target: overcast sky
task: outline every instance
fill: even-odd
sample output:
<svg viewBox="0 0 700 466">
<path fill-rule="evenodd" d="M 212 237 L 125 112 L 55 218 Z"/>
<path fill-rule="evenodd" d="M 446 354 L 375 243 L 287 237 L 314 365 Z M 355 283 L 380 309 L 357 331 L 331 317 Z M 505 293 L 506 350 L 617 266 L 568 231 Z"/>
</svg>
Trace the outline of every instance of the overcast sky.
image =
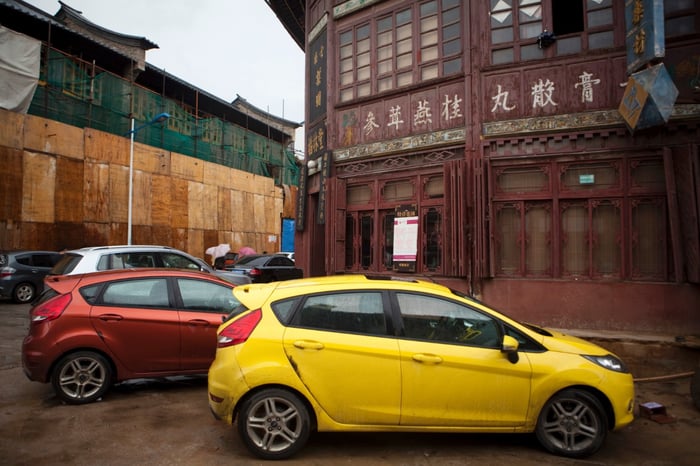
<svg viewBox="0 0 700 466">
<path fill-rule="evenodd" d="M 219 98 L 231 102 L 239 95 L 253 105 L 274 115 L 299 123 L 304 120 L 304 54 L 292 39 L 264 0 L 62 0 L 65 4 L 80 11 L 87 20 L 116 32 L 144 37 L 160 47 L 146 52 L 146 61 Z M 59 0 L 24 0 L 52 15 L 60 10 Z M 299 134 L 295 145 L 300 145 Z"/>
</svg>

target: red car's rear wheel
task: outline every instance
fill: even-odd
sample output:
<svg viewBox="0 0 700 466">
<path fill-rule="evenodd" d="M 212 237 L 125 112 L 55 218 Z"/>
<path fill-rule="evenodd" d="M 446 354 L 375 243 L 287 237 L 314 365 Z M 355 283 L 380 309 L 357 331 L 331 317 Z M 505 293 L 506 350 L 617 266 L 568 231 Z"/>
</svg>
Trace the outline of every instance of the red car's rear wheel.
<svg viewBox="0 0 700 466">
<path fill-rule="evenodd" d="M 109 362 L 100 354 L 89 351 L 82 351 L 66 355 L 54 368 L 51 379 L 54 390 L 57 396 L 67 403 L 72 404 L 83 404 L 92 402 L 102 397 L 111 385 L 112 371 Z"/>
</svg>

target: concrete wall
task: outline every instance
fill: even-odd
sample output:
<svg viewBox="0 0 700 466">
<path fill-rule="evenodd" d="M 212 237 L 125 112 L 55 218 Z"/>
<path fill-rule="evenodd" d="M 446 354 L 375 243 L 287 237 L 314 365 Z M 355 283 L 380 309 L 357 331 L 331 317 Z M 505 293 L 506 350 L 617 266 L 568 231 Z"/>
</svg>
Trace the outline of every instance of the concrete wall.
<svg viewBox="0 0 700 466">
<path fill-rule="evenodd" d="M 671 335 L 687 335 L 700 334 L 700 286 L 689 284 L 634 282 L 598 282 L 542 280 L 495 279 L 484 282 L 482 300 L 488 304 L 519 320 L 539 325 L 565 329 L 584 329 L 652 333 Z"/>
</svg>

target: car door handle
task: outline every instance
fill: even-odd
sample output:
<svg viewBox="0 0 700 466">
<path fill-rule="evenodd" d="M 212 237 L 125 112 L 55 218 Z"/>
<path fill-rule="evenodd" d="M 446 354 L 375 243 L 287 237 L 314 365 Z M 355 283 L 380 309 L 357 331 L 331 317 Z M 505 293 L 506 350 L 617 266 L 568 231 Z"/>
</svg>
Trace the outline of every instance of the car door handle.
<svg viewBox="0 0 700 466">
<path fill-rule="evenodd" d="M 121 321 L 123 318 L 123 316 L 116 314 L 103 314 L 98 317 L 98 318 L 103 321 Z"/>
<path fill-rule="evenodd" d="M 301 349 L 305 349 L 320 350 L 324 348 L 324 346 L 322 343 L 314 341 L 302 340 L 298 340 L 294 342 L 294 346 L 297 348 Z"/>
<path fill-rule="evenodd" d="M 439 364 L 442 362 L 442 358 L 436 355 L 420 353 L 412 355 L 412 359 L 417 362 L 429 364 Z"/>
<path fill-rule="evenodd" d="M 208 326 L 209 324 L 209 322 L 205 320 L 201 319 L 193 319 L 186 322 L 189 324 L 187 325 L 199 327 L 204 326 Z"/>
</svg>

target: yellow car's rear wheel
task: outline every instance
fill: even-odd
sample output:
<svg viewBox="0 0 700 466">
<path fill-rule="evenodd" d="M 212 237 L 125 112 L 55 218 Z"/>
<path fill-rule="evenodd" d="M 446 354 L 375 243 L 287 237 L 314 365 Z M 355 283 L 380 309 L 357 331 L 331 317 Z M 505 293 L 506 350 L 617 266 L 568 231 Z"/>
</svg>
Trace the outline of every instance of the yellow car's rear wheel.
<svg viewBox="0 0 700 466">
<path fill-rule="evenodd" d="M 291 392 L 283 389 L 265 389 L 253 395 L 245 401 L 241 407 L 238 417 L 238 430 L 241 438 L 248 449 L 258 457 L 269 460 L 289 458 L 301 449 L 306 443 L 310 435 L 311 428 L 310 415 L 307 406 L 298 396 Z"/>
</svg>

